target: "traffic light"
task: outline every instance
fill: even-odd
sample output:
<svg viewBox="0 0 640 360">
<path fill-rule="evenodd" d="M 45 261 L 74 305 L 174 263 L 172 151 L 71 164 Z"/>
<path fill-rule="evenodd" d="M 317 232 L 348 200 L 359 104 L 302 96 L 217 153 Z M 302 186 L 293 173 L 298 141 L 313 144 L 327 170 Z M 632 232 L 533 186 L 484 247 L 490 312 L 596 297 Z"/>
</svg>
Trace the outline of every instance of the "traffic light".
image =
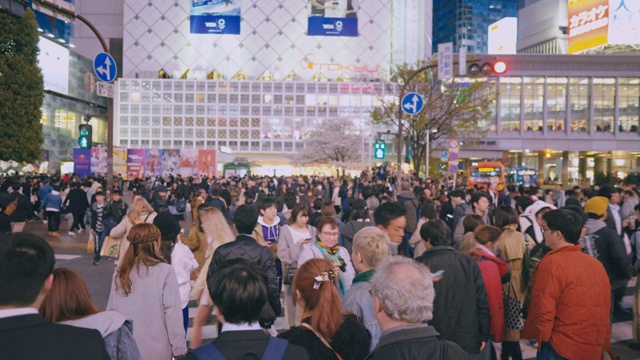
<svg viewBox="0 0 640 360">
<path fill-rule="evenodd" d="M 78 141 L 80 148 L 85 149 L 91 149 L 92 147 L 92 126 L 89 124 L 83 124 L 79 125 L 79 136 Z"/>
<path fill-rule="evenodd" d="M 384 159 L 386 154 L 386 144 L 384 140 L 377 140 L 374 145 L 374 158 L 377 159 Z"/>
<path fill-rule="evenodd" d="M 507 64 L 503 61 L 497 59 L 490 61 L 483 61 L 479 60 L 471 63 L 468 66 L 468 72 L 469 76 L 475 76 L 479 75 L 488 76 L 499 76 L 504 74 L 507 72 L 508 68 Z"/>
</svg>

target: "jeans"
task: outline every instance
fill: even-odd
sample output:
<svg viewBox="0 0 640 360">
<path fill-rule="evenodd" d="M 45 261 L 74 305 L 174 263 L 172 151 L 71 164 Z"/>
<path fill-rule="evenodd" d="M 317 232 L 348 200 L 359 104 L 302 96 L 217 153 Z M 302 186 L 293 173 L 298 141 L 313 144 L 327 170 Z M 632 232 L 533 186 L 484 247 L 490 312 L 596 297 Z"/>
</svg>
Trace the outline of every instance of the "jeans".
<svg viewBox="0 0 640 360">
<path fill-rule="evenodd" d="M 48 231 L 51 232 L 56 232 L 59 230 L 60 222 L 60 213 L 57 211 L 46 211 L 46 214 L 48 223 Z"/>
<path fill-rule="evenodd" d="M 104 243 L 105 237 L 106 239 L 107 232 L 103 230 L 104 231 L 96 231 L 96 235 L 94 239 L 94 260 L 99 262 L 100 258 L 100 253 Z"/>
<path fill-rule="evenodd" d="M 540 360 L 563 360 L 566 358 L 564 358 L 559 355 L 558 355 L 549 342 L 542 342 L 541 345 L 540 349 L 537 355 L 537 359 Z"/>
</svg>

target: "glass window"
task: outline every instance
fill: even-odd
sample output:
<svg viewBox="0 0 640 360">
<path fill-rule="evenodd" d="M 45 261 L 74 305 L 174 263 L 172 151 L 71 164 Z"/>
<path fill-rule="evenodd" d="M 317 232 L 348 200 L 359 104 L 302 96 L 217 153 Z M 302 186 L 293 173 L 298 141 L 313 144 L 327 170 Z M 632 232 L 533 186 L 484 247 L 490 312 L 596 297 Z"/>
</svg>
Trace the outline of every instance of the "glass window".
<svg viewBox="0 0 640 360">
<path fill-rule="evenodd" d="M 637 132 L 640 120 L 640 78 L 619 78 L 619 113 L 618 126 L 620 132 Z"/>
<path fill-rule="evenodd" d="M 524 123 L 525 131 L 542 131 L 543 123 L 543 113 L 544 91 L 544 77 L 523 77 L 524 89 Z"/>
<path fill-rule="evenodd" d="M 566 111 L 566 103 L 568 79 L 565 77 L 547 77 L 547 121 L 548 131 L 562 131 L 565 129 Z"/>
<path fill-rule="evenodd" d="M 570 130 L 573 132 L 589 132 L 589 106 L 590 102 L 589 85 L 589 79 L 586 77 L 572 77 L 570 81 L 571 101 L 571 109 Z"/>
<path fill-rule="evenodd" d="M 594 78 L 593 83 L 594 123 L 595 132 L 613 132 L 613 123 L 615 103 L 615 78 Z"/>
<path fill-rule="evenodd" d="M 501 131 L 520 131 L 520 126 L 521 103 L 522 77 L 504 77 L 500 79 L 501 111 Z"/>
</svg>

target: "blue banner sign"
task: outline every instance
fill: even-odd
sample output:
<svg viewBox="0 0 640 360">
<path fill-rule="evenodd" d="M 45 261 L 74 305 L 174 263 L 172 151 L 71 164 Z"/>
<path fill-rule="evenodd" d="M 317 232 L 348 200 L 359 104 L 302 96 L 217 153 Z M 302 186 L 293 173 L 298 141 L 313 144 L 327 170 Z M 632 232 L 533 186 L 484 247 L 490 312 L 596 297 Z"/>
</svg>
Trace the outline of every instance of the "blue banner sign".
<svg viewBox="0 0 640 360">
<path fill-rule="evenodd" d="M 358 0 L 316 0 L 310 2 L 308 6 L 309 11 L 308 24 L 308 30 L 307 34 L 310 36 L 333 36 L 358 37 L 358 24 L 357 13 L 360 7 Z"/>
<path fill-rule="evenodd" d="M 242 0 L 191 0 L 190 25 L 190 32 L 196 34 L 240 34 L 241 12 L 241 6 Z"/>
</svg>

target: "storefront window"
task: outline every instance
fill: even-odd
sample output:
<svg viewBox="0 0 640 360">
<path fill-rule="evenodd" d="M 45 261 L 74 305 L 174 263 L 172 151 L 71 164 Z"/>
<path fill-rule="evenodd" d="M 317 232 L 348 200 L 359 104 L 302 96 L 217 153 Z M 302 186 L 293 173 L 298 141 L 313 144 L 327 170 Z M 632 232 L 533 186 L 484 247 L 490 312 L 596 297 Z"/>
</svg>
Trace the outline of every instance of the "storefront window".
<svg viewBox="0 0 640 360">
<path fill-rule="evenodd" d="M 524 89 L 524 114 L 525 124 L 524 122 L 525 131 L 542 131 L 543 123 L 544 87 L 544 77 L 523 77 Z"/>
<path fill-rule="evenodd" d="M 54 127 L 59 128 L 59 132 L 63 135 L 67 137 L 78 137 L 78 124 L 77 120 L 78 118 L 78 114 L 74 112 L 68 111 L 64 109 L 55 109 L 55 118 Z"/>
<path fill-rule="evenodd" d="M 613 132 L 613 123 L 615 103 L 615 78 L 593 78 L 594 83 L 593 87 L 594 91 L 593 97 L 594 109 L 594 126 L 596 132 Z"/>
<path fill-rule="evenodd" d="M 589 132 L 589 125 L 588 121 L 589 117 L 589 105 L 590 101 L 589 90 L 589 78 L 585 77 L 572 77 L 570 81 L 571 101 L 571 109 L 570 130 L 573 132 Z"/>
<path fill-rule="evenodd" d="M 640 78 L 619 78 L 619 117 L 618 126 L 620 132 L 637 132 L 640 120 Z"/>
<path fill-rule="evenodd" d="M 501 110 L 500 114 L 501 131 L 520 131 L 521 100 L 522 82 L 522 77 L 503 77 L 500 81 Z"/>
<path fill-rule="evenodd" d="M 567 87 L 568 79 L 565 77 L 547 77 L 547 121 L 548 131 L 564 131 L 565 127 L 566 113 L 566 107 Z"/>
</svg>

